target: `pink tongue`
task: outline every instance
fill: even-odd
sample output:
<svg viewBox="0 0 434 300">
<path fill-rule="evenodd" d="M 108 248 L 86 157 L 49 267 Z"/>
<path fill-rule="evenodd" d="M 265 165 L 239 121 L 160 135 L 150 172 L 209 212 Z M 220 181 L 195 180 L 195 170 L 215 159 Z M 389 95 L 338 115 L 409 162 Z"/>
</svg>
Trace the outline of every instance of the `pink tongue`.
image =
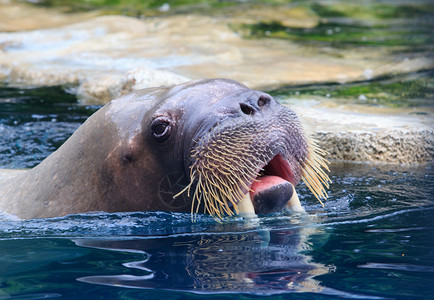
<svg viewBox="0 0 434 300">
<path fill-rule="evenodd" d="M 269 189 L 274 186 L 277 185 L 287 182 L 287 181 L 282 178 L 278 176 L 268 175 L 270 176 L 264 176 L 259 178 L 260 181 L 254 181 L 251 187 L 251 188 L 254 191 L 250 193 L 251 200 L 258 193 L 265 190 Z"/>
</svg>

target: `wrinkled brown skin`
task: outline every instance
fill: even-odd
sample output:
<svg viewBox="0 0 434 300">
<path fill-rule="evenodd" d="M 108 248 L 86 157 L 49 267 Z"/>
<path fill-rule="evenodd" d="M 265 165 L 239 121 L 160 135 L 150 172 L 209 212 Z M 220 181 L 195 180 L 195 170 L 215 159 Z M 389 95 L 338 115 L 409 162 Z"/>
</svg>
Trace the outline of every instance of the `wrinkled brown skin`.
<svg viewBox="0 0 434 300">
<path fill-rule="evenodd" d="M 226 118 L 249 117 L 241 111 L 240 101 L 256 100 L 265 93 L 252 90 L 234 81 L 221 79 L 195 81 L 172 87 L 148 89 L 137 91 L 110 102 L 90 117 L 61 147 L 33 169 L 0 180 L 0 211 L 15 215 L 24 219 L 63 216 L 69 214 L 94 211 L 114 212 L 164 210 L 189 212 L 191 204 L 187 202 L 183 205 L 170 206 L 159 197 L 159 184 L 169 173 L 177 177 L 187 173 L 191 147 L 196 139 L 209 130 L 208 119 L 222 120 Z M 168 139 L 161 143 L 157 141 L 150 130 L 151 122 L 158 117 L 171 123 L 171 133 Z M 269 95 L 274 105 L 280 106 Z"/>
</svg>

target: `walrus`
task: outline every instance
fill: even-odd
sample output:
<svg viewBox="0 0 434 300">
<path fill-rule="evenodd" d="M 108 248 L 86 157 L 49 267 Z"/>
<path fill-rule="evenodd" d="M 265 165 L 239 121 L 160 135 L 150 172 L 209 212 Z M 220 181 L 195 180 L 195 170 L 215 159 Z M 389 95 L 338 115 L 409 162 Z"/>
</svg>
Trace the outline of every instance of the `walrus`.
<svg viewBox="0 0 434 300">
<path fill-rule="evenodd" d="M 305 133 L 299 119 L 291 109 L 278 103 L 274 98 L 264 92 L 253 90 L 238 82 L 227 79 L 204 79 L 169 87 L 151 88 L 136 91 L 111 101 L 89 117 L 63 145 L 34 168 L 26 171 L 14 172 L 0 177 L 0 211 L 26 219 L 63 216 L 69 214 L 97 211 L 114 212 L 163 210 L 177 212 L 208 213 L 218 219 L 241 213 L 268 214 L 291 207 L 296 210 L 303 210 L 294 188 L 302 178 L 320 202 L 327 197 L 326 189 L 330 180 L 327 175 L 328 167 L 324 152 Z"/>
</svg>

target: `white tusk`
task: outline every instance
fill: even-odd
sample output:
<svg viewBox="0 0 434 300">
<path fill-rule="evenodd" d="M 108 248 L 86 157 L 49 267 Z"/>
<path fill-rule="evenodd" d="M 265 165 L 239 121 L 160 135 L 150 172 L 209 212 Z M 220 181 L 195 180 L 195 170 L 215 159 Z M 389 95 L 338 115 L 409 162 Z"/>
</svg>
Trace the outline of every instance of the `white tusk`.
<svg viewBox="0 0 434 300">
<path fill-rule="evenodd" d="M 240 214 L 246 216 L 255 216 L 255 210 L 252 202 L 250 198 L 250 193 L 246 193 L 241 201 L 238 203 L 237 204 L 239 211 Z"/>
<path fill-rule="evenodd" d="M 293 193 L 290 199 L 287 204 L 287 208 L 295 212 L 305 212 L 304 208 L 302 207 L 300 202 L 296 191 L 293 185 Z"/>
</svg>

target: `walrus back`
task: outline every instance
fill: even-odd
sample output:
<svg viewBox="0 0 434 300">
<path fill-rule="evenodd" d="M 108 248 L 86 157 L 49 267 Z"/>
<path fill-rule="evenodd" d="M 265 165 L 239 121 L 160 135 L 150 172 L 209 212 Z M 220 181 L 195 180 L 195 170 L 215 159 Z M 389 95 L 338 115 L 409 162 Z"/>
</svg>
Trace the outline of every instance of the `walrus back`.
<svg viewBox="0 0 434 300">
<path fill-rule="evenodd" d="M 10 179 L 14 178 L 25 173 L 27 171 L 23 169 L 19 170 L 7 169 L 0 169 L 0 185 L 1 187 L 3 182 L 4 183 Z"/>
</svg>

